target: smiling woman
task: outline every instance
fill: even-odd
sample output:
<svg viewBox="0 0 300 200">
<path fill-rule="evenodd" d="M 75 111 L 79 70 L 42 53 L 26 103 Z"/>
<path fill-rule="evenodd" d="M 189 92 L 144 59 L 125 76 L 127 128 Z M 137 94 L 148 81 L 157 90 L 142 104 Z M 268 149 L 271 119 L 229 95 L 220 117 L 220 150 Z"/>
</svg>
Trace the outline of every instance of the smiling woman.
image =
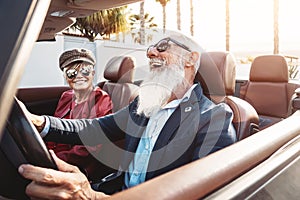
<svg viewBox="0 0 300 200">
<path fill-rule="evenodd" d="M 92 52 L 86 49 L 78 48 L 66 51 L 59 57 L 59 67 L 62 71 L 67 83 L 71 89 L 64 92 L 61 96 L 58 102 L 54 115 L 56 117 L 68 119 L 97 118 L 112 113 L 112 102 L 108 94 L 98 87 L 93 85 L 94 73 L 95 75 L 94 66 L 96 61 Z M 46 142 L 48 149 L 52 149 L 57 155 L 61 159 L 77 166 L 87 175 L 90 180 L 100 179 L 99 175 L 98 175 L 103 167 L 92 155 L 94 153 L 99 153 L 102 145 L 100 144 L 90 147 L 86 147 L 82 145 L 73 145 L 51 142 Z"/>
</svg>

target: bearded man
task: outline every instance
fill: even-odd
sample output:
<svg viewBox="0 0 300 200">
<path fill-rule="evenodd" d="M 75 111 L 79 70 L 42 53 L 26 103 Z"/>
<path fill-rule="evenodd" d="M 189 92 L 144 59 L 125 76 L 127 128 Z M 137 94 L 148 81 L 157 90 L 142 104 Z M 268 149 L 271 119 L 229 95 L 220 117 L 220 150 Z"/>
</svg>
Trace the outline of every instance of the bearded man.
<svg viewBox="0 0 300 200">
<path fill-rule="evenodd" d="M 108 194 L 103 192 L 106 184 L 113 183 L 109 188 L 114 188 L 110 193 L 129 188 L 200 158 L 232 144 L 236 141 L 236 135 L 232 123 L 233 113 L 227 105 L 222 103 L 216 105 L 203 95 L 201 87 L 198 83 L 194 84 L 194 79 L 199 67 L 201 47 L 191 39 L 179 34 L 175 34 L 161 40 L 156 44 L 148 48 L 146 53 L 149 59 L 150 75 L 140 86 L 139 95 L 129 106 L 113 114 L 104 117 L 93 119 L 69 120 L 58 119 L 50 116 L 38 116 L 27 112 L 27 114 L 46 140 L 74 144 L 94 145 L 105 142 L 113 142 L 125 139 L 123 154 L 116 172 L 102 179 L 98 184 L 91 186 L 86 178 L 77 168 L 58 159 L 52 151 L 51 153 L 58 167 L 59 171 L 28 165 L 21 165 L 18 170 L 25 178 L 33 180 L 27 187 L 26 193 L 33 198 L 57 199 L 61 198 L 74 199 L 98 199 L 105 198 Z M 118 185 L 116 180 L 121 180 Z"/>
</svg>

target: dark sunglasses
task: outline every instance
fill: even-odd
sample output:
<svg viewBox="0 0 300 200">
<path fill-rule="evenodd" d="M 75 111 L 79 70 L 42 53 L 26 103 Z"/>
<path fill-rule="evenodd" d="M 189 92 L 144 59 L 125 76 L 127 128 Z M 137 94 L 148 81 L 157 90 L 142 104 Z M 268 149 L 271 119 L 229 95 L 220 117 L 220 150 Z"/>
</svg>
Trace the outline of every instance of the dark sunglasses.
<svg viewBox="0 0 300 200">
<path fill-rule="evenodd" d="M 68 79 L 72 79 L 76 78 L 76 77 L 78 73 L 78 71 L 84 76 L 89 76 L 92 70 L 90 66 L 85 66 L 81 67 L 78 67 L 67 69 L 65 72 Z"/>
<path fill-rule="evenodd" d="M 167 50 L 170 46 L 169 42 L 170 43 L 171 42 L 184 49 L 190 52 L 191 52 L 191 49 L 185 45 L 173 39 L 168 37 L 169 38 L 165 38 L 161 40 L 156 44 L 154 45 L 150 45 L 148 48 L 146 53 L 148 54 L 148 53 L 150 49 L 151 48 L 155 47 L 158 52 L 163 52 Z"/>
</svg>

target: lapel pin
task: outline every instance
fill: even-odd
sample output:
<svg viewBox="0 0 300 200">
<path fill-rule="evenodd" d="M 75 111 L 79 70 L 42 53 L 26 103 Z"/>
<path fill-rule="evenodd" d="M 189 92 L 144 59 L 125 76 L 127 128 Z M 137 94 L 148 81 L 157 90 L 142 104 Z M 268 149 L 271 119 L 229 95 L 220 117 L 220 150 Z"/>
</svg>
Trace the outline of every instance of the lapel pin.
<svg viewBox="0 0 300 200">
<path fill-rule="evenodd" d="M 192 107 L 188 106 L 190 107 L 186 107 L 185 110 L 185 112 L 190 112 L 192 109 Z"/>
</svg>

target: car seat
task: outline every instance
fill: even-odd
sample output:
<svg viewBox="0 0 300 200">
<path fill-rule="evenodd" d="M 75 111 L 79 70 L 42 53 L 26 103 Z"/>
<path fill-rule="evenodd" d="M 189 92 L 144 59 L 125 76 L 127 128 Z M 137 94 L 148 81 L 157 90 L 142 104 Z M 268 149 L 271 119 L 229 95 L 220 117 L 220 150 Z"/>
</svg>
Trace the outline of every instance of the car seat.
<svg viewBox="0 0 300 200">
<path fill-rule="evenodd" d="M 237 139 L 240 140 L 249 136 L 257 132 L 258 130 L 258 124 L 259 122 L 258 115 L 254 108 L 247 102 L 239 98 L 233 96 L 235 89 L 235 83 L 236 63 L 234 57 L 231 53 L 227 52 L 223 52 L 205 52 L 201 54 L 200 66 L 197 74 L 195 78 L 195 81 L 200 83 L 203 89 L 203 93 L 210 99 L 214 102 L 217 103 L 223 102 L 228 104 L 233 111 L 234 114 L 233 119 L 233 124 L 236 130 Z"/>
<path fill-rule="evenodd" d="M 133 83 L 134 70 L 135 66 L 135 61 L 134 57 L 130 56 L 113 56 L 107 63 L 105 67 L 104 74 L 104 78 L 108 80 L 103 83 L 102 89 L 107 92 L 110 96 L 112 100 L 113 104 L 113 112 L 115 112 L 122 108 L 126 106 L 138 95 L 138 91 L 139 87 Z"/>
<path fill-rule="evenodd" d="M 240 86 L 240 97 L 248 102 L 255 108 L 258 113 L 260 117 L 260 129 L 263 129 L 273 124 L 278 122 L 287 117 L 291 114 L 291 99 L 293 95 L 295 90 L 299 85 L 297 84 L 289 83 L 288 71 L 288 67 L 286 59 L 281 55 L 263 55 L 255 58 L 251 64 L 249 81 L 245 84 Z"/>
</svg>

